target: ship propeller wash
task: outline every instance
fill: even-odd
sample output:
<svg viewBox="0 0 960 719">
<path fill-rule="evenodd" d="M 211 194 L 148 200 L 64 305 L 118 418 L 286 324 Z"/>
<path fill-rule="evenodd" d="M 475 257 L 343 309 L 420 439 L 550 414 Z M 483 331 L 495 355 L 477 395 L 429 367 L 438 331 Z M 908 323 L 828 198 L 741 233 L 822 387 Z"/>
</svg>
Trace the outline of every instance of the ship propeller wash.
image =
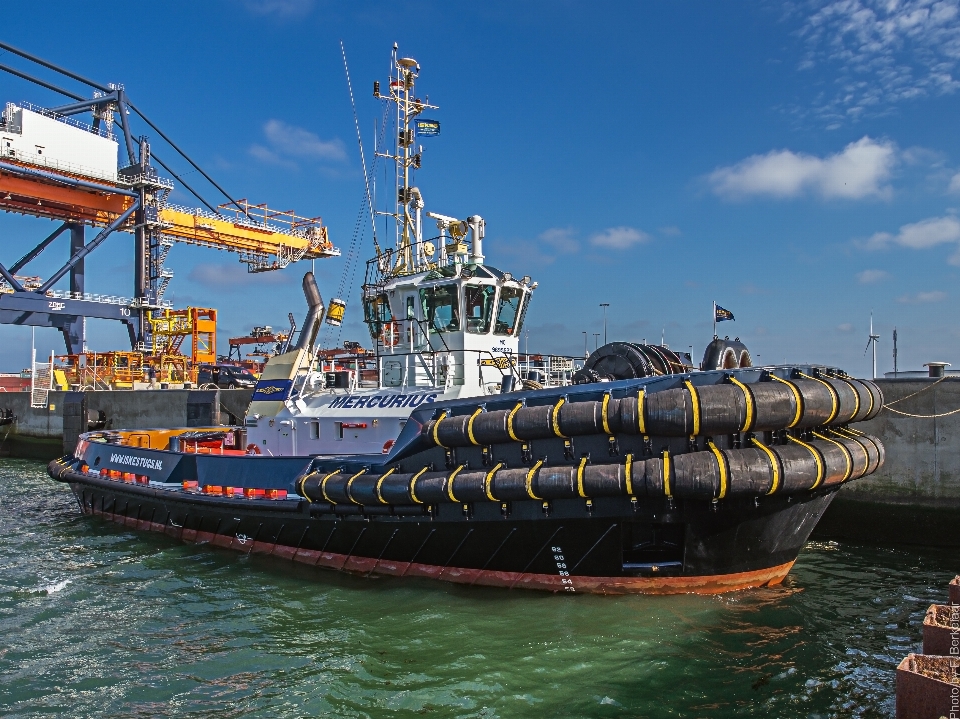
<svg viewBox="0 0 960 719">
<path fill-rule="evenodd" d="M 49 464 L 50 475 L 70 485 L 83 512 L 144 530 L 366 576 L 426 577 L 462 583 L 568 592 L 719 592 L 780 583 L 819 519 L 843 484 L 872 474 L 884 461 L 883 445 L 854 426 L 878 414 L 884 401 L 877 385 L 826 366 L 751 367 L 745 348 L 715 338 L 699 371 L 684 357 L 661 347 L 612 342 L 587 361 L 519 353 L 519 335 L 537 283 L 486 264 L 484 255 L 485 221 L 476 214 L 462 219 L 425 210 L 424 194 L 410 180 L 422 161 L 415 128 L 422 111 L 435 108 L 418 98 L 419 64 L 396 53 L 389 89 L 374 93 L 396 109 L 395 148 L 385 156 L 396 166 L 395 244 L 369 260 L 360 300 L 376 351 L 356 358 L 351 368 L 326 363 L 316 346 L 325 308 L 312 273 L 303 278 L 308 313 L 296 344 L 267 363 L 241 429 L 102 431 L 83 435 L 74 454 Z M 425 240 L 425 227 L 434 223 L 439 233 Z"/>
</svg>

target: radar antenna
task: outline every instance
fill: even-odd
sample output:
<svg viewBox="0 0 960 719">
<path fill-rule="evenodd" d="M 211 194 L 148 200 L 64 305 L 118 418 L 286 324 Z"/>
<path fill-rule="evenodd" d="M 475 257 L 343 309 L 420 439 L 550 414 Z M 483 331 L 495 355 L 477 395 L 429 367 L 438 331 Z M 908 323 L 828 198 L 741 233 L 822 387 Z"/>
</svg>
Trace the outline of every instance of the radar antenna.
<svg viewBox="0 0 960 719">
<path fill-rule="evenodd" d="M 439 109 L 416 96 L 415 85 L 421 67 L 413 58 L 398 57 L 398 45 L 394 43 L 392 58 L 393 69 L 387 94 L 382 94 L 379 81 L 374 82 L 374 97 L 390 102 L 396 105 L 396 146 L 394 154 L 377 152 L 376 156 L 393 160 L 396 168 L 396 211 L 376 213 L 394 217 L 396 226 L 396 256 L 393 271 L 397 273 L 416 272 L 429 261 L 423 255 L 421 212 L 425 204 L 418 188 L 411 186 L 411 168 L 418 169 L 421 164 L 422 147 L 415 148 L 416 136 L 414 119 L 425 109 Z"/>
</svg>

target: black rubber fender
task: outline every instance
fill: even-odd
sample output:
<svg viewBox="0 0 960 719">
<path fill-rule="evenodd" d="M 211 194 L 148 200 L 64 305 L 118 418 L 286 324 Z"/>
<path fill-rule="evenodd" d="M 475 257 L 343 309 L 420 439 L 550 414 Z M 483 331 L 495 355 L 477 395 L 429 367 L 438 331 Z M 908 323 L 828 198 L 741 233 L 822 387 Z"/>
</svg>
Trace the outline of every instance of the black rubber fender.
<svg viewBox="0 0 960 719">
<path fill-rule="evenodd" d="M 723 450 L 709 444 L 708 449 L 675 455 L 665 453 L 639 461 L 629 454 L 622 462 L 593 464 L 583 461 L 570 465 L 548 466 L 539 461 L 531 467 L 509 468 L 498 465 L 478 471 L 463 467 L 443 471 L 395 472 L 365 472 L 358 474 L 313 472 L 297 484 L 297 492 L 313 501 L 348 506 L 410 505 L 461 502 L 540 500 L 628 496 L 639 497 L 673 497 L 695 500 L 711 500 L 737 496 L 759 496 L 769 494 L 794 494 L 857 479 L 876 471 L 884 460 L 884 447 L 877 438 L 867 435 L 844 435 L 839 433 L 810 440 L 788 440 L 788 444 L 765 446 L 753 439 L 751 447 Z"/>
</svg>

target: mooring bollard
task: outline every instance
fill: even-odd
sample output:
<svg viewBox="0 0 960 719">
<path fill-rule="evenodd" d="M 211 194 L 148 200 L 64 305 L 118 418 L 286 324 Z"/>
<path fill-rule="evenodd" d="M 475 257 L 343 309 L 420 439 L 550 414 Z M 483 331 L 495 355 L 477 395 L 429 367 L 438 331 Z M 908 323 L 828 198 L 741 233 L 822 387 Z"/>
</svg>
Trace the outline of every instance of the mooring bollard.
<svg viewBox="0 0 960 719">
<path fill-rule="evenodd" d="M 896 719 L 938 719 L 942 717 L 960 716 L 960 658 L 944 656 L 927 656 L 910 653 L 898 666 L 896 677 Z"/>
<path fill-rule="evenodd" d="M 960 604 L 934 604 L 929 607 L 923 622 L 923 655 L 933 655 L 947 656 L 960 660 Z"/>
</svg>

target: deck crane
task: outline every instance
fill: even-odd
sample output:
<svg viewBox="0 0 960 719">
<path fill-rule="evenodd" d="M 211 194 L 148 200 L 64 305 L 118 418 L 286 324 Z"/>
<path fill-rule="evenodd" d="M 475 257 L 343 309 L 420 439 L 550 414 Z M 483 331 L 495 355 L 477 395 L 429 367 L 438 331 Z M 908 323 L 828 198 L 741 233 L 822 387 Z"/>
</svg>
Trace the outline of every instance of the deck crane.
<svg viewBox="0 0 960 719">
<path fill-rule="evenodd" d="M 277 271 L 298 260 L 339 256 L 320 217 L 302 217 L 291 211 L 275 211 L 264 205 L 233 198 L 132 103 L 121 85 L 102 85 L 0 41 L 0 48 L 90 87 L 95 97 L 88 99 L 1 63 L 0 69 L 69 98 L 73 103 L 45 109 L 26 103 L 7 103 L 0 116 L 0 210 L 56 220 L 63 223 L 9 269 L 0 262 L 0 323 L 57 327 L 62 331 L 68 355 L 83 351 L 85 317 L 119 320 L 127 325 L 132 349 L 153 351 L 151 317 L 169 307 L 162 297 L 173 273 L 163 266 L 171 245 L 178 242 L 238 253 L 250 272 Z M 133 298 L 108 297 L 84 291 L 84 260 L 115 230 L 134 233 L 135 272 Z M 128 116 L 133 111 L 229 200 L 214 207 L 156 156 L 145 137 L 133 137 Z M 64 232 L 70 232 L 69 260 L 48 278 L 26 286 L 18 273 Z M 174 183 L 157 172 L 155 161 L 203 204 L 205 209 L 185 207 L 167 202 Z M 54 290 L 55 285 L 69 274 L 69 291 Z M 102 228 L 89 242 L 85 237 L 85 227 Z M 75 120 L 77 114 L 92 113 L 90 125 Z M 115 117 L 119 117 L 120 142 L 114 132 Z"/>
</svg>

